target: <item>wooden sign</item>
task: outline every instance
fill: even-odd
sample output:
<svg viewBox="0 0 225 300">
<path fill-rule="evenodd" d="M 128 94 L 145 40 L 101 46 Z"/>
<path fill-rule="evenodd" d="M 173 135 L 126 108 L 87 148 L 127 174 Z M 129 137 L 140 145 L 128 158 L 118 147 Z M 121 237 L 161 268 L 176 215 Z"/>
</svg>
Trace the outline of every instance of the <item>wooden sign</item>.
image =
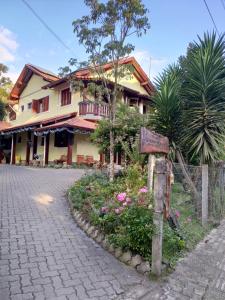
<svg viewBox="0 0 225 300">
<path fill-rule="evenodd" d="M 159 134 L 149 130 L 143 127 L 142 129 L 141 127 L 140 144 L 140 153 L 159 153 L 168 154 L 169 152 L 169 142 L 168 138 L 163 136 Z"/>
</svg>

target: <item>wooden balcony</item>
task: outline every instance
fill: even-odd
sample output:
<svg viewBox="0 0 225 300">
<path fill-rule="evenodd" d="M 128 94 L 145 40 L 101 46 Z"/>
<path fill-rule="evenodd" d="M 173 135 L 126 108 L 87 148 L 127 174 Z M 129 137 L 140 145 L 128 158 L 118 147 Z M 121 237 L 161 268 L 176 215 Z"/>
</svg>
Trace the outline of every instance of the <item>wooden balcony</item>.
<svg viewBox="0 0 225 300">
<path fill-rule="evenodd" d="M 103 118 L 107 118 L 109 115 L 109 108 L 108 104 L 92 102 L 93 101 L 83 101 L 79 103 L 79 115 L 82 117 L 96 119 Z"/>
</svg>

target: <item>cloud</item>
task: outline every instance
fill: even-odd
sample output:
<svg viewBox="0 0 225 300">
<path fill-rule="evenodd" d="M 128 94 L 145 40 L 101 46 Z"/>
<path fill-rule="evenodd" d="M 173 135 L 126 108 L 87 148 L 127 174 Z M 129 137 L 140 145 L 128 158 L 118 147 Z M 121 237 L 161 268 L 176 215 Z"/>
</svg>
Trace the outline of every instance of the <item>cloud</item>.
<svg viewBox="0 0 225 300">
<path fill-rule="evenodd" d="M 8 29 L 2 26 L 0 26 L 0 60 L 1 62 L 5 62 L 9 61 L 11 62 L 15 60 L 15 52 L 17 49 L 19 45 L 16 40 L 16 38 L 14 34 Z"/>
<path fill-rule="evenodd" d="M 153 56 L 146 50 L 138 50 L 133 52 L 133 56 L 137 59 L 138 63 L 139 63 L 146 73 L 150 78 L 152 80 L 166 67 L 169 62 L 170 61 L 166 58 L 158 58 Z"/>
</svg>

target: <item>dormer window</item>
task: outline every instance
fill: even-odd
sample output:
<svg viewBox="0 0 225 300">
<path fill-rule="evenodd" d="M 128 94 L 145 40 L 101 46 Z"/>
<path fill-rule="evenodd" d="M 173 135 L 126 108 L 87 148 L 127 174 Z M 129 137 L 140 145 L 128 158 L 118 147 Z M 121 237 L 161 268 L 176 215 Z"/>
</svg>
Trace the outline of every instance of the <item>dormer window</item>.
<svg viewBox="0 0 225 300">
<path fill-rule="evenodd" d="M 32 108 L 32 102 L 29 102 L 27 105 L 28 110 Z"/>
<path fill-rule="evenodd" d="M 65 106 L 71 104 L 71 93 L 69 88 L 62 90 L 61 93 L 61 106 Z"/>
</svg>

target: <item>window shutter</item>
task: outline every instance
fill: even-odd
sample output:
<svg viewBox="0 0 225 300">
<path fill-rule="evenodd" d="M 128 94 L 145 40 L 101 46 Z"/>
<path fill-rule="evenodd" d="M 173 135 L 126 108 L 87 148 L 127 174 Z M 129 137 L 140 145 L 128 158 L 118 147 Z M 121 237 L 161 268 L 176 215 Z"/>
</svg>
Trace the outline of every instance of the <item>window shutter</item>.
<svg viewBox="0 0 225 300">
<path fill-rule="evenodd" d="M 49 109 L 49 97 L 48 96 L 44 98 L 43 101 L 43 111 L 48 111 Z"/>
<path fill-rule="evenodd" d="M 69 87 L 68 89 L 62 90 L 61 93 L 61 106 L 65 106 L 66 105 L 71 104 L 71 93 Z"/>
<path fill-rule="evenodd" d="M 32 108 L 33 112 L 37 113 L 41 112 L 39 111 L 40 109 L 39 104 L 39 100 L 32 100 Z"/>
</svg>

